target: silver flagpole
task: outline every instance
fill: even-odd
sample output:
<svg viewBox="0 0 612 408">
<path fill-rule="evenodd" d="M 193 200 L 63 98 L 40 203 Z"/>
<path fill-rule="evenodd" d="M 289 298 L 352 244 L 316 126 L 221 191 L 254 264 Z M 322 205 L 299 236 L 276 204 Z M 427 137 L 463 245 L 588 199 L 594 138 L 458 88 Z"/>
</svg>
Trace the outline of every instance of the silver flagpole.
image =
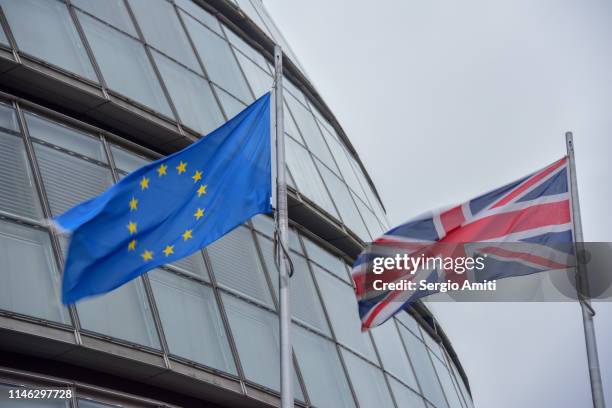
<svg viewBox="0 0 612 408">
<path fill-rule="evenodd" d="M 293 368 L 291 338 L 290 332 L 291 324 L 290 297 L 290 275 L 287 269 L 288 221 L 286 175 L 285 164 L 285 146 L 283 106 L 282 67 L 282 48 L 277 44 L 274 51 L 275 71 L 274 90 L 275 110 L 276 162 L 276 195 L 275 216 L 277 236 L 277 254 L 279 273 L 279 315 L 280 337 L 280 375 L 281 397 L 281 408 L 288 408 L 293 407 L 294 402 L 292 386 L 292 374 Z"/>
<path fill-rule="evenodd" d="M 605 404 L 599 362 L 595 332 L 594 323 L 593 319 L 595 312 L 590 303 L 588 288 L 588 281 L 586 275 L 585 265 L 580 262 L 584 242 L 581 221 L 577 182 L 575 165 L 574 152 L 573 136 L 571 132 L 566 132 L 566 146 L 567 150 L 570 188 L 572 217 L 574 229 L 574 239 L 577 256 L 577 276 L 576 280 L 578 295 L 582 313 L 591 389 L 594 408 L 605 408 Z"/>
</svg>

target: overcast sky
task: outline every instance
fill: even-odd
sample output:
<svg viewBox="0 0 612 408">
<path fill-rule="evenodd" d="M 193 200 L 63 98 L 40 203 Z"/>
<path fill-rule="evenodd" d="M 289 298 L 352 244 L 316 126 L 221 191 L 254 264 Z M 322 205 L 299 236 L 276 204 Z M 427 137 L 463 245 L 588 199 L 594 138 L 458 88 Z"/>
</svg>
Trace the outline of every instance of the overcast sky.
<svg viewBox="0 0 612 408">
<path fill-rule="evenodd" d="M 394 225 L 430 209 L 461 202 L 541 168 L 565 154 L 564 131 L 574 131 L 584 232 L 586 241 L 612 241 L 611 195 L 612 111 L 612 2 L 601 0 L 488 0 L 446 1 L 385 0 L 375 2 L 340 0 L 263 0 L 319 91 L 339 120 L 355 146 L 379 190 Z M 554 304 L 464 304 L 438 303 L 431 305 L 448 334 L 468 374 L 477 407 L 489 408 L 542 407 L 587 407 L 591 404 L 580 310 L 576 303 Z M 607 402 L 612 406 L 612 305 L 598 303 L 596 321 Z"/>
</svg>

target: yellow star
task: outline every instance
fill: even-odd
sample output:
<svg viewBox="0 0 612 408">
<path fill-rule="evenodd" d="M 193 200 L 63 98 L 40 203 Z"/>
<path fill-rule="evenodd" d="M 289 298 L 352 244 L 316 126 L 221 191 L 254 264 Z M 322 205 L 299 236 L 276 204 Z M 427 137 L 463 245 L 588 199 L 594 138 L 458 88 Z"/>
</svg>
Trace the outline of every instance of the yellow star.
<svg viewBox="0 0 612 408">
<path fill-rule="evenodd" d="M 137 231 L 137 224 L 135 223 L 136 222 L 130 221 L 127 226 L 128 231 L 129 229 L 130 234 L 135 234 Z"/>
<path fill-rule="evenodd" d="M 128 245 L 128 252 L 131 251 L 135 250 L 136 244 L 137 242 L 134 238 Z"/>
<path fill-rule="evenodd" d="M 153 252 L 148 250 L 145 250 L 141 255 L 144 261 L 148 261 L 152 259 L 153 259 Z"/>
<path fill-rule="evenodd" d="M 202 172 L 197 170 L 193 176 L 192 175 L 192 179 L 194 180 L 194 183 L 200 181 L 202 177 Z"/>
<path fill-rule="evenodd" d="M 144 175 L 140 182 L 140 186 L 142 190 L 148 189 L 149 185 L 149 179 L 146 177 Z"/>
<path fill-rule="evenodd" d="M 195 213 L 194 212 L 194 216 L 198 221 L 204 214 L 204 210 L 200 208 L 199 207 Z"/>
<path fill-rule="evenodd" d="M 206 192 L 207 185 L 201 185 L 197 191 L 198 198 L 199 197 L 207 193 Z"/>
<path fill-rule="evenodd" d="M 163 251 L 163 252 L 165 255 L 167 257 L 172 254 L 174 253 L 174 245 L 167 245 Z"/>
<path fill-rule="evenodd" d="M 186 172 L 187 163 L 181 161 L 179 165 L 176 168 L 178 172 L 179 175 L 185 172 Z"/>
<path fill-rule="evenodd" d="M 163 164 L 157 169 L 158 175 L 159 177 L 163 176 L 167 174 L 167 166 L 164 164 Z"/>
<path fill-rule="evenodd" d="M 130 201 L 129 202 L 130 211 L 137 210 L 138 202 L 138 200 L 133 197 L 132 197 Z"/>
<path fill-rule="evenodd" d="M 193 238 L 192 235 L 192 230 L 186 230 L 182 235 L 183 240 L 185 241 L 191 238 Z"/>
</svg>

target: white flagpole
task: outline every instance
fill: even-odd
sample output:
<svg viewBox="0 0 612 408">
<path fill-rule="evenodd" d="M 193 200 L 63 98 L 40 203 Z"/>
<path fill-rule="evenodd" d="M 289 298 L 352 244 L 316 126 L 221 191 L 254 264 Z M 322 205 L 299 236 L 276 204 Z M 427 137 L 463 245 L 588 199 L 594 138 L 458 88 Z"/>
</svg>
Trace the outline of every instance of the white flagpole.
<svg viewBox="0 0 612 408">
<path fill-rule="evenodd" d="M 575 248 L 577 257 L 577 276 L 576 281 L 577 285 L 578 297 L 582 311 L 585 340 L 593 404 L 593 408 L 605 408 L 605 404 L 603 392 L 603 387 L 600 370 L 594 324 L 593 319 L 595 312 L 590 303 L 588 288 L 588 282 L 584 265 L 580 262 L 584 242 L 581 221 L 575 164 L 574 151 L 573 136 L 571 132 L 566 132 L 566 146 L 567 150 L 571 200 L 571 205 L 574 235 Z"/>
<path fill-rule="evenodd" d="M 281 408 L 290 408 L 294 406 L 292 373 L 293 367 L 291 337 L 290 333 L 291 325 L 290 296 L 290 275 L 287 270 L 288 221 L 286 176 L 285 163 L 285 146 L 283 106 L 282 67 L 282 48 L 277 44 L 274 51 L 275 73 L 274 85 L 276 153 L 276 185 L 275 216 L 277 247 L 277 254 L 279 273 L 279 315 L 280 337 L 280 370 Z"/>
</svg>

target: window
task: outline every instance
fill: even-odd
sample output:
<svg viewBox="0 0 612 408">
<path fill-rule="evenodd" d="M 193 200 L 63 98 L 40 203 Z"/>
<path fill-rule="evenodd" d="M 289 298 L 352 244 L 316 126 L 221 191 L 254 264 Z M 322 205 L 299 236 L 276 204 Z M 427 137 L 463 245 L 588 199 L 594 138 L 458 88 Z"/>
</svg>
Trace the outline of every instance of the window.
<svg viewBox="0 0 612 408">
<path fill-rule="evenodd" d="M 270 312 L 242 301 L 230 295 L 224 295 L 223 300 L 245 375 L 249 380 L 277 391 L 280 391 L 280 374 L 278 369 L 280 365 L 279 348 L 278 317 Z M 302 392 L 294 372 L 294 385 L 295 395 L 299 400 L 304 400 Z"/>
<path fill-rule="evenodd" d="M 7 310 L 48 320 L 70 324 L 67 311 L 60 302 L 59 285 L 59 275 L 52 252 L 50 238 L 46 232 L 41 231 L 6 222 L 0 221 L 0 259 L 2 259 L 2 283 L 0 287 L 0 308 Z"/>
<path fill-rule="evenodd" d="M 273 80 L 271 75 L 266 72 L 252 61 L 237 51 L 236 55 L 248 80 L 255 95 L 255 99 L 271 90 Z"/>
<path fill-rule="evenodd" d="M 338 341 L 350 347 L 372 361 L 376 361 L 375 354 L 368 333 L 361 332 L 361 323 L 358 314 L 358 307 L 352 287 L 345 284 L 340 281 L 326 272 L 320 271 L 315 273 L 315 277 L 320 289 L 335 333 Z"/>
<path fill-rule="evenodd" d="M 458 395 L 453 381 L 449 372 L 444 363 L 443 363 L 435 357 L 432 357 L 432 360 L 450 406 L 450 408 L 461 408 L 463 407 L 460 396 Z"/>
<path fill-rule="evenodd" d="M 383 367 L 392 374 L 414 389 L 418 389 L 416 381 L 409 361 L 398 333 L 394 320 L 390 319 L 382 325 L 372 330 L 372 333 L 382 361 Z"/>
<path fill-rule="evenodd" d="M 137 278 L 104 295 L 81 301 L 76 304 L 82 327 L 87 330 L 150 347 L 159 349 L 160 345 L 142 280 Z"/>
<path fill-rule="evenodd" d="M 271 297 L 265 277 L 258 256 L 251 231 L 243 227 L 239 227 L 211 245 L 207 249 L 211 262 L 213 271 L 219 283 L 250 297 L 270 305 L 272 304 Z"/>
<path fill-rule="evenodd" d="M 294 349 L 312 404 L 321 407 L 354 407 L 354 402 L 344 372 L 340 363 L 336 346 L 331 342 L 300 327 L 294 325 L 292 333 L 294 340 Z"/>
<path fill-rule="evenodd" d="M 195 4 L 194 4 L 192 0 L 175 0 L 176 4 L 191 15 L 209 28 L 221 35 L 222 33 L 219 23 L 215 17 L 206 11 L 201 7 Z"/>
<path fill-rule="evenodd" d="M 93 81 L 97 81 L 95 73 L 85 49 L 74 26 L 66 5 L 60 2 L 43 0 L 0 0 L 4 12 L 7 18 L 19 49 L 29 54 Z"/>
<path fill-rule="evenodd" d="M 170 108 L 143 46 L 137 41 L 81 13 L 78 13 L 81 23 L 95 55 L 103 75 L 109 87 L 124 95 L 153 109 L 169 117 L 173 117 Z"/>
<path fill-rule="evenodd" d="M 92 14 L 102 20 L 136 37 L 137 35 L 135 28 L 123 1 L 124 0 L 108 0 L 101 2 L 98 0 L 71 0 L 72 4 Z"/>
<path fill-rule="evenodd" d="M 268 65 L 266 59 L 257 51 L 248 44 L 240 37 L 236 34 L 230 29 L 224 26 L 224 30 L 231 44 L 247 56 L 268 73 Z"/>
<path fill-rule="evenodd" d="M 351 189 L 362 197 L 364 197 L 364 194 L 360 184 L 354 172 L 351 164 L 348 158 L 348 153 L 339 141 L 328 135 L 327 140 L 331 151 L 340 169 L 342 176 Z M 324 131 L 327 131 L 324 126 Z"/>
<path fill-rule="evenodd" d="M 109 169 L 101 166 L 58 151 L 52 148 L 36 144 L 35 151 L 50 205 L 53 215 L 59 215 L 79 203 L 104 192 L 112 183 L 112 177 Z"/>
<path fill-rule="evenodd" d="M 400 333 L 403 340 L 408 351 L 409 357 L 413 365 L 418 381 L 425 396 L 438 408 L 448 408 L 443 392 L 434 370 L 426 348 L 423 342 L 419 340 L 406 329 L 400 326 Z"/>
<path fill-rule="evenodd" d="M 108 162 L 107 161 L 103 146 L 100 140 L 62 125 L 40 117 L 31 113 L 25 113 L 25 117 L 30 136 L 32 137 L 80 154 L 104 163 Z"/>
<path fill-rule="evenodd" d="M 20 137 L 5 133 L 0 132 L 0 171 L 0 210 L 17 215 L 36 219 L 40 219 L 42 216 L 40 205 L 35 189 L 23 141 Z"/>
<path fill-rule="evenodd" d="M 364 204 L 362 200 L 358 198 L 355 194 L 351 193 L 356 204 L 363 219 L 372 238 L 379 236 L 383 233 L 382 228 L 379 222 L 376 217 L 370 209 Z"/>
<path fill-rule="evenodd" d="M 142 167 L 151 162 L 151 160 L 147 158 L 140 156 L 114 145 L 111 145 L 110 148 L 116 168 L 122 171 L 127 173 L 132 172 L 141 167 Z"/>
<path fill-rule="evenodd" d="M 229 45 L 225 40 L 189 16 L 184 15 L 183 18 L 189 32 L 202 59 L 207 72 L 211 79 L 225 89 L 243 101 L 247 102 L 252 100 L 252 98 L 245 80 Z"/>
<path fill-rule="evenodd" d="M 17 131 L 19 130 L 16 116 L 14 109 L 10 107 L 0 104 L 0 127 L 4 127 L 4 128 L 12 130 Z M 2 32 L 0 29 L 0 33 Z"/>
<path fill-rule="evenodd" d="M 237 374 L 226 334 L 219 313 L 214 294 L 211 288 L 165 271 L 155 270 L 149 274 L 158 309 L 170 351 L 173 354 L 227 372 Z"/>
<path fill-rule="evenodd" d="M 419 324 L 416 321 L 408 312 L 403 312 L 395 315 L 395 318 L 405 326 L 415 335 L 420 339 L 422 338 L 421 336 Z"/>
<path fill-rule="evenodd" d="M 290 138 L 286 138 L 286 144 L 287 162 L 290 170 L 297 184 L 299 191 L 303 193 L 326 211 L 335 216 L 338 216 L 330 197 L 316 169 L 309 153 L 299 144 Z"/>
<path fill-rule="evenodd" d="M 233 96 L 216 86 L 214 86 L 219 99 L 225 113 L 228 119 L 232 118 L 245 109 L 247 105 L 237 99 Z"/>
<path fill-rule="evenodd" d="M 342 218 L 346 226 L 354 232 L 360 238 L 364 241 L 370 241 L 370 235 L 359 213 L 347 187 L 340 179 L 324 166 L 319 166 L 322 176 L 330 191 L 334 191 L 334 199 L 338 208 L 341 213 Z"/>
<path fill-rule="evenodd" d="M 349 352 L 343 349 L 342 352 L 353 387 L 360 405 L 364 407 L 392 407 L 393 403 L 383 375 L 382 371 L 364 360 Z"/>
<path fill-rule="evenodd" d="M 322 266 L 344 281 L 349 282 L 349 278 L 346 272 L 346 268 L 344 262 L 339 258 L 308 239 L 303 238 L 308 257 L 319 265 Z"/>
<path fill-rule="evenodd" d="M 187 66 L 197 72 L 202 72 L 174 7 L 167 0 L 129 0 L 130 4 L 145 38 L 146 42 L 171 57 Z"/>
<path fill-rule="evenodd" d="M 158 53 L 153 51 L 154 58 L 159 69 L 162 77 L 174 102 L 180 118 L 183 123 L 203 135 L 208 133 L 218 127 L 223 121 L 222 114 L 218 105 L 214 98 L 208 81 L 175 63 Z"/>
<path fill-rule="evenodd" d="M 399 407 L 422 408 L 426 408 L 422 397 L 418 394 L 413 391 L 393 378 L 386 376 L 389 382 L 397 403 Z"/>
<path fill-rule="evenodd" d="M 311 112 L 306 107 L 300 103 L 290 94 L 286 94 L 285 99 L 294 118 L 309 149 L 331 169 L 335 172 L 339 172 L 335 163 Z"/>
<path fill-rule="evenodd" d="M 205 281 L 209 282 L 209 278 L 206 266 L 204 260 L 200 251 L 198 251 L 186 257 L 172 263 L 168 264 L 184 272 L 188 272 L 197 276 Z"/>
</svg>

